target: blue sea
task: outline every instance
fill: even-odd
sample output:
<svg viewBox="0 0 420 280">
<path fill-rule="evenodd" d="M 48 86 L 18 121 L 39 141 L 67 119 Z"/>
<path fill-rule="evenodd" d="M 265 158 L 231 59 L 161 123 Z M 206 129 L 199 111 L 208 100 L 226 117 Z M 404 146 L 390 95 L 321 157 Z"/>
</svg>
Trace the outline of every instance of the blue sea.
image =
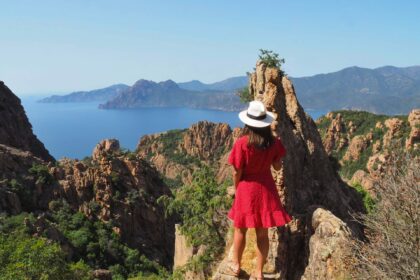
<svg viewBox="0 0 420 280">
<path fill-rule="evenodd" d="M 22 103 L 33 127 L 34 132 L 56 159 L 64 157 L 81 159 L 90 155 L 96 144 L 103 139 L 110 138 L 115 138 L 119 140 L 122 147 L 134 150 L 139 140 L 143 135 L 155 133 L 173 129 L 180 129 L 187 128 L 198 121 L 203 120 L 228 123 L 232 128 L 242 126 L 237 116 L 238 112 L 227 112 L 212 110 L 181 108 L 148 108 L 132 110 L 100 110 L 97 103 L 37 103 L 38 98 L 24 97 Z M 326 113 L 324 112 L 308 110 L 308 113 L 315 119 Z"/>
</svg>

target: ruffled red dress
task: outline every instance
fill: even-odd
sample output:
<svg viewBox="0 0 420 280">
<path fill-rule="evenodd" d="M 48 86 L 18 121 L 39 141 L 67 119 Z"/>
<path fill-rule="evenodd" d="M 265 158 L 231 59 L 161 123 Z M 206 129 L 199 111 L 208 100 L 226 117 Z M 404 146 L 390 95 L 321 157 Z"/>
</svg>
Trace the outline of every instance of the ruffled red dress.
<svg viewBox="0 0 420 280">
<path fill-rule="evenodd" d="M 271 171 L 271 166 L 273 162 L 278 160 L 285 155 L 286 151 L 280 139 L 276 138 L 274 142 L 269 148 L 263 149 L 259 149 L 247 146 L 248 136 L 242 136 L 236 140 L 227 161 L 237 169 L 242 169 L 243 171 L 241 179 L 237 187 L 234 200 L 233 205 L 228 214 L 229 219 L 233 220 L 234 227 L 241 228 L 266 228 L 283 226 L 292 220 L 281 204 L 280 200 Z"/>
</svg>

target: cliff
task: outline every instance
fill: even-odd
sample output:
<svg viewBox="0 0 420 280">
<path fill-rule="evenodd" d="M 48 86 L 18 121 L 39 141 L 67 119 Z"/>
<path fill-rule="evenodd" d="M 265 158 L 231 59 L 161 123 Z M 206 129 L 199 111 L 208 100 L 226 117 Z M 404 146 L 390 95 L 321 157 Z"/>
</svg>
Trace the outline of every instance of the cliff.
<svg viewBox="0 0 420 280">
<path fill-rule="evenodd" d="M 43 145 L 34 134 L 30 123 L 21 104 L 20 99 L 15 95 L 12 92 L 1 80 L 0 83 L 0 143 L 9 146 L 25 151 L 29 151 L 34 155 L 48 161 L 54 161 L 54 159 Z"/>
</svg>

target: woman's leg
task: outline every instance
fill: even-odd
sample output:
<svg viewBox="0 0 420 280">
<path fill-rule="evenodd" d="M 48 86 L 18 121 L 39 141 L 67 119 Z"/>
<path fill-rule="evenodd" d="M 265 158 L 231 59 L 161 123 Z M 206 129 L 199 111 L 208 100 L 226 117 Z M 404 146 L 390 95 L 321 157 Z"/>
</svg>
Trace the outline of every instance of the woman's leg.
<svg viewBox="0 0 420 280">
<path fill-rule="evenodd" d="M 244 250 L 245 249 L 246 237 L 247 228 L 236 228 L 235 226 L 234 231 L 234 238 L 233 243 L 234 247 L 233 258 L 232 260 L 234 264 L 238 265 L 238 269 L 239 269 L 241 265 L 241 261 Z"/>
<path fill-rule="evenodd" d="M 268 253 L 269 248 L 268 229 L 266 228 L 256 228 L 257 246 L 257 264 L 255 272 L 257 278 L 258 277 L 262 277 L 263 275 L 263 267 L 266 261 L 266 260 Z"/>
</svg>

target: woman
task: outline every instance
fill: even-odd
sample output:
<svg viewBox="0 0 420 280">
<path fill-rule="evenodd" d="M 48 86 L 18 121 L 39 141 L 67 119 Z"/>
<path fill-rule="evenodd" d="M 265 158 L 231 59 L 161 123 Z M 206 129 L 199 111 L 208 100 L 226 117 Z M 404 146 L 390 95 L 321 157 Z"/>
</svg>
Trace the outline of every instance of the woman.
<svg viewBox="0 0 420 280">
<path fill-rule="evenodd" d="M 273 113 L 267 112 L 263 103 L 259 101 L 251 101 L 248 109 L 239 113 L 240 120 L 245 124 L 244 135 L 236 140 L 227 161 L 234 167 L 233 177 L 235 188 L 235 198 L 228 216 L 233 222 L 234 228 L 234 251 L 233 258 L 228 265 L 229 272 L 235 276 L 239 275 L 241 268 L 241 260 L 245 245 L 245 237 L 248 228 L 255 228 L 257 239 L 257 264 L 254 274 L 251 279 L 263 279 L 263 267 L 267 257 L 269 248 L 268 228 L 283 226 L 291 220 L 281 204 L 271 172 L 271 165 L 278 171 L 282 165 L 281 159 L 285 154 L 285 149 L 280 140 L 272 135 L 270 126 L 274 118 Z"/>
</svg>

